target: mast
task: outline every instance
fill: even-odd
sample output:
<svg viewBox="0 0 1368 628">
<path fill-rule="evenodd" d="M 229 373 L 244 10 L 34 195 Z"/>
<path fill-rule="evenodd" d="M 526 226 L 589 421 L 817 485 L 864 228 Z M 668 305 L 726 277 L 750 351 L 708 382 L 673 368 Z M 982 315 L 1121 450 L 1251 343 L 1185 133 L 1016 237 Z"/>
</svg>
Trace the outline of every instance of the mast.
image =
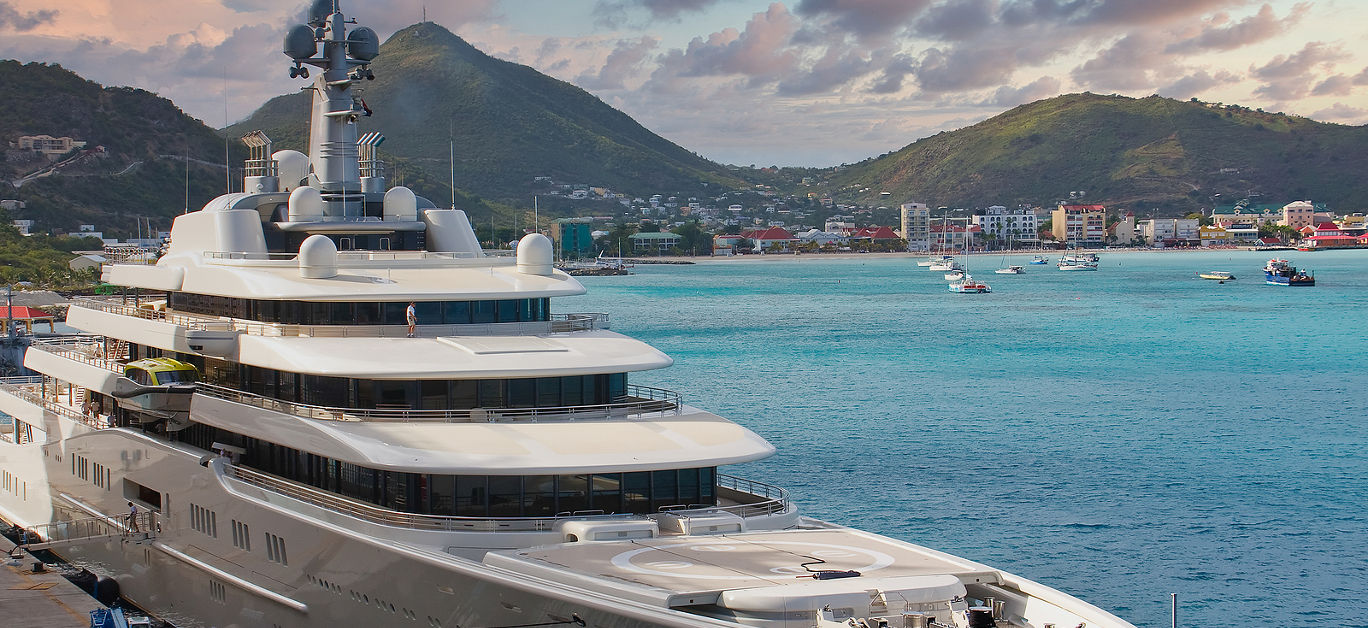
<svg viewBox="0 0 1368 628">
<path fill-rule="evenodd" d="M 354 218 L 363 216 L 364 199 L 359 162 L 357 119 L 366 110 L 351 89 L 357 81 L 375 78 L 368 66 L 378 54 L 378 36 L 369 28 L 357 27 L 348 34 L 346 25 L 357 23 L 354 19 L 346 19 L 337 0 L 314 0 L 308 12 L 308 25 L 296 25 L 286 36 L 284 52 L 294 60 L 291 77 L 309 78 L 308 65 L 322 69 L 312 84 L 313 99 L 309 151 L 311 170 L 308 183 L 320 191 L 323 201 L 325 218 Z"/>
</svg>

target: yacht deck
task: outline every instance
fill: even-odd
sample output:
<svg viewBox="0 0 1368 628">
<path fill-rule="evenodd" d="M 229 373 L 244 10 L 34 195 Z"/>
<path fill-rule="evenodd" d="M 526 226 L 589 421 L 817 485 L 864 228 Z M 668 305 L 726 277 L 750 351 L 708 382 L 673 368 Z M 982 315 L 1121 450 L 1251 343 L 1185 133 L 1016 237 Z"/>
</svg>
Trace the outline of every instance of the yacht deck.
<svg viewBox="0 0 1368 628">
<path fill-rule="evenodd" d="M 866 597 L 869 590 L 947 589 L 964 583 L 999 582 L 1001 575 L 987 567 L 924 548 L 847 528 L 769 531 L 711 536 L 667 537 L 611 542 L 583 542 L 490 553 L 483 562 L 511 571 L 659 605 L 675 607 L 714 604 L 735 607 L 746 605 L 740 597 L 759 598 L 858 593 Z M 817 580 L 812 573 L 823 570 L 854 570 L 860 576 Z"/>
</svg>

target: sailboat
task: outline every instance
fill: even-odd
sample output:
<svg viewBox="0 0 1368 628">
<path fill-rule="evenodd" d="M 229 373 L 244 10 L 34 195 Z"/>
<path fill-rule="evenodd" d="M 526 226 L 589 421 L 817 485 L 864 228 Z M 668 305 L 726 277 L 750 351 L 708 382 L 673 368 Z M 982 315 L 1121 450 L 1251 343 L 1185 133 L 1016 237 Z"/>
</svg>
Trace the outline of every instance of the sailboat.
<svg viewBox="0 0 1368 628">
<path fill-rule="evenodd" d="M 1017 265 L 1007 265 L 1007 255 L 1005 252 L 1002 259 L 1002 266 L 998 269 L 994 271 L 997 274 L 1024 274 L 1023 266 Z M 1008 249 L 1011 250 L 1011 241 L 1009 237 Z"/>
</svg>

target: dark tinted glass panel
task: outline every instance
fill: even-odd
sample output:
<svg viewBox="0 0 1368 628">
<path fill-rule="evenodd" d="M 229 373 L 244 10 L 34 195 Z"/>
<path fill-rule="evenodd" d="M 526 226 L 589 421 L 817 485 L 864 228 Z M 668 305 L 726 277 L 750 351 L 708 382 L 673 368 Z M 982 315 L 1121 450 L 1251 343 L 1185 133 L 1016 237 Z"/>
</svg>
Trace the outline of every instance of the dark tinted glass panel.
<svg viewBox="0 0 1368 628">
<path fill-rule="evenodd" d="M 406 313 L 407 303 L 400 302 L 398 303 L 385 303 L 381 304 L 382 312 L 382 324 L 391 325 L 406 325 Z"/>
<path fill-rule="evenodd" d="M 424 325 L 439 324 L 443 320 L 442 307 L 442 302 L 418 302 L 415 306 L 418 323 Z"/>
<path fill-rule="evenodd" d="M 561 402 L 561 383 L 560 378 L 540 378 L 536 380 L 537 396 L 537 407 L 558 407 L 563 405 Z"/>
<path fill-rule="evenodd" d="M 452 302 L 445 305 L 443 315 L 443 319 L 446 324 L 467 324 L 471 322 L 471 311 L 470 304 L 466 302 Z"/>
<path fill-rule="evenodd" d="M 377 408 L 409 408 L 416 395 L 412 394 L 411 389 L 416 388 L 416 382 L 396 381 L 388 381 L 383 380 L 375 382 Z"/>
<path fill-rule="evenodd" d="M 583 511 L 589 509 L 589 475 L 564 475 L 558 477 L 557 486 L 557 512 L 570 512 Z"/>
<path fill-rule="evenodd" d="M 512 379 L 507 381 L 507 386 L 508 394 L 506 407 L 533 407 L 536 401 L 535 394 L 535 379 L 522 378 L 524 379 Z"/>
<path fill-rule="evenodd" d="M 447 394 L 448 387 L 448 382 L 444 380 L 427 380 L 420 382 L 420 408 L 429 410 L 444 409 L 448 407 Z"/>
<path fill-rule="evenodd" d="M 650 472 L 632 472 L 623 474 L 623 495 L 624 511 L 636 513 L 646 513 L 651 511 L 650 500 Z"/>
<path fill-rule="evenodd" d="M 687 504 L 700 504 L 699 479 L 698 469 L 683 469 L 678 471 L 677 475 L 678 479 L 678 493 L 680 503 Z"/>
<path fill-rule="evenodd" d="M 506 516 L 520 516 L 522 512 L 522 497 L 521 492 L 522 478 L 518 476 L 490 476 L 488 489 L 489 515 L 497 517 Z"/>
<path fill-rule="evenodd" d="M 473 380 L 457 380 L 451 382 L 451 400 L 450 404 L 452 408 L 471 408 L 478 407 L 477 381 Z"/>
<path fill-rule="evenodd" d="M 524 499 L 525 509 L 524 514 L 528 516 L 542 516 L 555 514 L 557 511 L 555 503 L 556 493 L 556 476 L 550 475 L 534 475 L 524 477 Z"/>
<path fill-rule="evenodd" d="M 339 325 L 347 325 L 355 323 L 354 305 L 350 303 L 335 303 L 331 305 L 330 324 Z"/>
<path fill-rule="evenodd" d="M 305 324 L 320 325 L 325 325 L 332 324 L 331 308 L 331 304 L 327 303 L 307 303 L 308 319 Z"/>
<path fill-rule="evenodd" d="M 615 400 L 626 395 L 627 383 L 627 377 L 625 373 L 616 373 L 609 375 L 609 400 Z"/>
<path fill-rule="evenodd" d="M 455 486 L 455 514 L 461 516 L 486 516 L 488 507 L 486 501 L 488 477 L 484 476 L 457 476 Z"/>
<path fill-rule="evenodd" d="M 488 323 L 497 322 L 496 309 L 496 302 L 492 301 L 477 301 L 472 303 L 473 319 L 473 323 Z"/>
<path fill-rule="evenodd" d="M 700 503 L 715 504 L 715 491 L 716 477 L 715 468 L 710 467 L 699 469 L 700 483 Z"/>
<path fill-rule="evenodd" d="M 355 304 L 355 319 L 357 324 L 367 325 L 371 325 L 380 323 L 380 304 L 372 302 L 366 302 Z"/>
<path fill-rule="evenodd" d="M 598 474 L 592 476 L 591 491 L 592 491 L 591 508 L 610 513 L 622 511 L 622 473 Z"/>
<path fill-rule="evenodd" d="M 580 376 L 561 377 L 562 406 L 573 406 L 585 404 L 583 396 L 583 385 Z"/>
<path fill-rule="evenodd" d="M 523 321 L 530 321 L 537 320 L 532 317 L 531 309 L 531 300 L 519 300 L 515 302 L 517 306 L 517 312 L 518 320 Z"/>
<path fill-rule="evenodd" d="M 515 322 L 518 320 L 517 313 L 517 301 L 509 300 L 502 300 L 497 302 L 498 306 L 498 322 Z"/>
<path fill-rule="evenodd" d="M 652 471 L 652 509 L 656 510 L 663 506 L 675 505 L 679 503 L 677 495 L 677 474 L 675 470 Z"/>
<path fill-rule="evenodd" d="M 479 407 L 505 407 L 504 381 L 499 380 L 479 380 Z"/>
</svg>

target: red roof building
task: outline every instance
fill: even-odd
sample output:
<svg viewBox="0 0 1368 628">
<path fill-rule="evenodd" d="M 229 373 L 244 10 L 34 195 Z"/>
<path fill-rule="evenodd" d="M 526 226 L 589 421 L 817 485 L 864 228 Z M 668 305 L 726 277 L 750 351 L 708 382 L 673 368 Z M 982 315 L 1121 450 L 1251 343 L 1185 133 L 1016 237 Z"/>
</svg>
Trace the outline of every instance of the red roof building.
<svg viewBox="0 0 1368 628">
<path fill-rule="evenodd" d="M 56 317 L 39 309 L 26 306 L 15 306 L 11 308 L 6 306 L 0 306 L 0 333 L 8 334 L 8 327 L 11 316 L 16 326 L 22 326 L 31 333 L 34 322 L 48 322 L 50 331 L 55 333 L 54 321 Z"/>
<path fill-rule="evenodd" d="M 858 229 L 849 236 L 852 238 L 867 238 L 871 240 L 895 240 L 900 237 L 888 226 L 879 226 L 875 227 L 867 227 Z"/>
<path fill-rule="evenodd" d="M 756 249 L 762 251 L 776 244 L 782 248 L 786 248 L 791 244 L 797 242 L 797 238 L 785 229 L 781 227 L 770 227 L 763 230 L 753 230 L 747 231 L 742 234 L 746 238 L 754 241 Z"/>
</svg>

